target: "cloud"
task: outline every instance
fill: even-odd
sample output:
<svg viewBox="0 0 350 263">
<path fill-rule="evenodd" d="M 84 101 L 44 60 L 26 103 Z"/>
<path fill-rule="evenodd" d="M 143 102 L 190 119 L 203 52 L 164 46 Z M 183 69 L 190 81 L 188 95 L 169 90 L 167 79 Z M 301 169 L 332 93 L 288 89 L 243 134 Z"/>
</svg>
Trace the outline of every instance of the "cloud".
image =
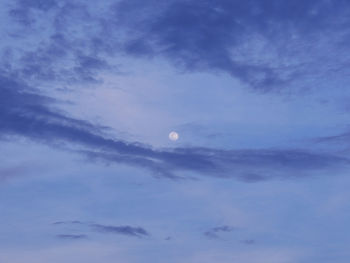
<svg viewBox="0 0 350 263">
<path fill-rule="evenodd" d="M 31 163 L 22 163 L 17 165 L 5 166 L 3 163 L 0 167 L 0 181 L 5 180 L 12 178 L 29 174 L 33 172 L 37 172 L 43 170 L 43 167 L 40 165 L 35 164 Z"/>
<path fill-rule="evenodd" d="M 246 240 L 242 240 L 241 243 L 248 245 L 252 245 L 256 243 L 257 242 L 253 239 L 248 239 Z"/>
<path fill-rule="evenodd" d="M 51 83 L 58 81 L 95 81 L 99 72 L 111 68 L 108 58 L 119 52 L 125 52 L 129 55 L 164 56 L 173 62 L 191 70 L 210 70 L 227 72 L 253 85 L 257 85 L 262 89 L 271 84 L 280 82 L 280 78 L 270 66 L 252 62 L 248 59 L 243 64 L 230 55 L 231 50 L 241 45 L 245 36 L 257 31 L 273 42 L 273 36 L 282 33 L 282 39 L 288 38 L 291 28 L 302 35 L 313 34 L 322 26 L 322 30 L 328 28 L 335 14 L 340 14 L 349 8 L 347 1 L 327 2 L 313 0 L 284 3 L 277 1 L 222 1 L 218 2 L 206 1 L 168 1 L 160 4 L 150 0 L 143 1 L 133 0 L 115 3 L 107 2 L 98 9 L 86 3 L 71 3 L 64 1 L 21 0 L 10 10 L 10 14 L 24 11 L 30 19 L 37 19 L 33 23 L 22 25 L 34 29 L 36 42 L 19 48 L 9 48 L 9 65 L 2 65 L 0 69 L 0 137 L 22 136 L 32 140 L 82 154 L 88 158 L 115 163 L 122 163 L 140 167 L 150 170 L 154 176 L 172 178 L 188 178 L 194 175 L 201 175 L 236 179 L 247 182 L 256 182 L 276 178 L 299 178 L 322 173 L 331 169 L 340 169 L 350 164 L 346 157 L 331 154 L 327 152 L 314 152 L 301 149 L 247 149 L 227 150 L 193 147 L 169 149 L 157 149 L 134 142 L 123 141 L 105 134 L 105 128 L 66 115 L 55 107 L 57 100 L 43 95 L 35 88 L 38 80 Z M 25 32 L 17 29 L 15 38 L 30 40 Z M 39 23 L 45 23 L 51 30 L 43 32 L 37 30 Z M 34 11 L 42 12 L 42 16 L 35 17 Z M 123 31 L 131 33 L 117 38 Z M 82 32 L 74 35 L 70 29 Z M 333 26 L 340 26 L 335 19 Z M 88 20 L 91 26 L 84 26 Z M 260 80 L 255 79 L 262 74 Z"/>
<path fill-rule="evenodd" d="M 51 0 L 47 1 L 35 0 L 19 0 L 2 7 L 8 11 L 8 21 L 20 23 L 9 23 L 6 28 L 11 33 L 5 34 L 1 48 L 1 52 L 3 68 L 7 71 L 10 70 L 12 74 L 16 74 L 16 78 L 26 79 L 25 80 L 55 83 L 94 82 L 99 82 L 98 73 L 102 71 L 107 71 L 112 69 L 117 73 L 116 67 L 110 64 L 106 55 L 108 48 L 102 48 L 109 44 L 105 41 L 99 42 L 100 38 L 104 39 L 101 31 L 103 27 L 100 21 L 102 15 L 95 12 L 96 8 L 91 10 L 89 3 L 83 3 L 68 1 L 59 1 Z M 17 43 L 31 43 L 21 45 Z M 88 28 L 85 23 L 89 23 Z M 46 30 L 41 30 L 43 26 Z M 112 45 L 116 49 L 117 45 Z M 30 30 L 31 34 L 27 33 Z"/>
<path fill-rule="evenodd" d="M 90 229 L 96 232 L 108 234 L 115 234 L 131 236 L 138 237 L 145 237 L 150 236 L 149 232 L 144 229 L 145 228 L 139 227 L 135 227 L 127 225 L 117 226 L 109 225 L 105 225 L 101 224 L 84 222 L 76 220 L 72 220 L 74 221 L 57 221 L 52 224 L 56 226 L 75 225 L 88 226 Z"/>
<path fill-rule="evenodd" d="M 153 0 L 122 0 L 113 7 L 117 23 L 128 28 L 133 33 L 125 45 L 125 49 L 128 54 L 139 56 L 162 56 L 168 58 L 172 63 L 189 71 L 203 71 L 226 72 L 255 88 L 264 91 L 283 88 L 301 72 L 303 61 L 297 64 L 297 69 L 293 69 L 287 65 L 271 64 L 271 59 L 267 62 L 262 61 L 262 55 L 259 62 L 248 55 L 254 53 L 254 43 L 248 42 L 257 35 L 257 41 L 262 40 L 267 43 L 267 49 L 277 49 L 278 57 L 288 57 L 291 50 L 286 49 L 287 43 L 291 48 L 291 43 L 296 43 L 295 36 L 304 46 L 313 45 L 312 36 L 317 36 L 328 30 L 336 33 L 341 27 L 344 31 L 349 21 L 346 14 L 350 9 L 348 1 L 320 1 L 316 0 L 284 2 L 274 0 L 264 1 L 255 0 L 247 1 L 236 0 L 210 1 L 199 1 L 191 0 L 169 1 L 165 3 L 159 3 Z M 240 58 L 241 48 L 245 45 L 249 45 L 252 47 L 242 61 Z M 296 51 L 292 49 L 294 57 Z M 343 17 L 345 21 L 338 18 Z"/>
<path fill-rule="evenodd" d="M 122 55 L 150 58 L 165 58 L 178 69 L 188 71 L 226 72 L 249 86 L 264 92 L 285 89 L 293 82 L 308 75 L 320 74 L 322 70 L 332 74 L 346 70 L 342 54 L 334 61 L 335 54 L 325 57 L 324 49 L 320 49 L 321 57 L 312 53 L 319 48 L 315 43 L 327 42 L 333 50 L 343 49 L 346 42 L 350 20 L 347 15 L 350 9 L 350 4 L 344 0 L 337 1 L 299 0 L 291 2 L 271 0 L 266 1 L 252 0 L 248 1 L 234 0 L 213 1 L 177 0 L 162 1 L 142 0 L 103 1 L 103 3 L 60 1 L 18 0 L 9 11 L 10 16 L 21 23 L 26 30 L 13 27 L 10 42 L 7 47 L 13 54 L 8 61 L 13 71 L 23 78 L 72 82 L 77 81 L 97 82 L 100 71 L 113 70 L 116 74 L 120 68 L 112 62 L 111 58 Z M 18 49 L 12 48 L 12 43 L 19 40 L 34 41 L 26 32 L 29 28 L 36 35 L 37 43 Z M 43 25 L 51 30 L 46 31 L 38 30 Z M 322 69 L 319 62 L 326 66 Z"/>
<path fill-rule="evenodd" d="M 91 227 L 96 231 L 102 233 L 118 234 L 131 236 L 140 237 L 146 237 L 150 235 L 146 230 L 140 227 L 124 226 L 115 226 L 96 224 L 92 224 Z"/>
<path fill-rule="evenodd" d="M 84 224 L 83 222 L 76 220 L 72 221 L 58 221 L 53 223 L 53 225 L 59 225 L 74 224 Z"/>
<path fill-rule="evenodd" d="M 84 235 L 80 234 L 82 235 L 66 234 L 59 234 L 61 235 L 56 235 L 57 238 L 62 239 L 68 239 L 73 240 L 82 239 L 86 239 L 87 237 L 87 235 Z"/>
<path fill-rule="evenodd" d="M 302 178 L 319 172 L 345 167 L 349 165 L 349 160 L 345 158 L 326 154 L 318 154 L 300 150 L 246 150 L 228 151 L 203 148 L 198 149 L 194 148 L 189 148 L 183 151 L 185 149 L 177 149 L 166 151 L 151 150 L 150 155 L 141 156 L 137 154 L 124 156 L 119 154 L 95 152 L 82 152 L 91 158 L 103 160 L 111 162 L 117 162 L 140 166 L 151 170 L 156 176 L 172 178 L 181 178 L 182 173 L 192 172 L 198 175 L 203 175 L 226 178 L 235 178 L 247 182 L 257 182 L 265 180 L 280 178 Z"/>
<path fill-rule="evenodd" d="M 0 98 L 0 137 L 13 136 L 21 136 L 39 142 L 82 154 L 88 158 L 115 163 L 122 163 L 145 168 L 151 171 L 155 175 L 160 177 L 177 178 L 186 177 L 192 174 L 228 178 L 236 178 L 243 181 L 252 182 L 276 178 L 300 178 L 316 173 L 349 166 L 349 160 L 345 157 L 324 153 L 316 153 L 300 149 L 256 149 L 226 150 L 194 147 L 167 149 L 157 149 L 134 142 L 123 141 L 106 136 L 103 128 L 81 120 L 68 117 L 53 107 L 55 100 L 49 97 L 39 95 L 36 90 L 23 83 L 12 80 L 0 75 L 0 88 L 2 96 Z"/>
<path fill-rule="evenodd" d="M 326 142 L 342 143 L 347 143 L 349 140 L 350 136 L 350 132 L 344 132 L 344 133 L 329 136 L 321 137 L 314 140 L 317 142 L 321 142 L 319 143 Z"/>
<path fill-rule="evenodd" d="M 32 16 L 32 11 L 37 10 L 44 12 L 47 12 L 56 7 L 58 6 L 57 1 L 53 0 L 49 0 L 45 1 L 41 0 L 16 0 L 18 1 L 13 1 L 15 2 L 15 6 L 14 7 L 10 9 L 10 15 L 16 19 L 19 22 L 26 25 L 33 23 L 35 19 Z"/>
<path fill-rule="evenodd" d="M 219 238 L 220 233 L 225 232 L 231 232 L 235 229 L 234 228 L 226 225 L 224 226 L 215 227 L 205 232 L 204 233 L 205 236 L 209 238 Z"/>
</svg>

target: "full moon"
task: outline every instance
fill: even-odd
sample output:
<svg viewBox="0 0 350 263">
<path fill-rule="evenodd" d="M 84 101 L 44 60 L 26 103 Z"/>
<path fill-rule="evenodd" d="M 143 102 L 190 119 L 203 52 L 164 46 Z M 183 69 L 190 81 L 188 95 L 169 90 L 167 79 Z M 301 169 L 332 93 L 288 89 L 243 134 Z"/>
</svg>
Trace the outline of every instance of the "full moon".
<svg viewBox="0 0 350 263">
<path fill-rule="evenodd" d="M 177 132 L 173 131 L 171 133 L 170 131 L 169 138 L 170 140 L 174 141 L 178 140 L 179 136 Z"/>
</svg>

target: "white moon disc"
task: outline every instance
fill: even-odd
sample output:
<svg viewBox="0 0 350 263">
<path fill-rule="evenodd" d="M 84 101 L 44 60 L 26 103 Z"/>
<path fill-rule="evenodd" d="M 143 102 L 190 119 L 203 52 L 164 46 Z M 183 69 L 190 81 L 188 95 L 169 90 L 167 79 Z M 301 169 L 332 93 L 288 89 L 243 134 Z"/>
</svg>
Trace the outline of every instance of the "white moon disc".
<svg viewBox="0 0 350 263">
<path fill-rule="evenodd" d="M 171 133 L 170 131 L 169 138 L 170 140 L 174 141 L 178 140 L 179 136 L 177 132 L 173 131 Z"/>
</svg>

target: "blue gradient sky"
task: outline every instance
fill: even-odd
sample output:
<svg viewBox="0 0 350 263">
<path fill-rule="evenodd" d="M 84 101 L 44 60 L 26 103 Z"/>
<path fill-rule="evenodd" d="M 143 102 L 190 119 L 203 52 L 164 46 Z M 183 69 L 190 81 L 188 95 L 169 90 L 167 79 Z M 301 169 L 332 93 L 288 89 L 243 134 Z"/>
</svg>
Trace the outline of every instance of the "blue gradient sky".
<svg viewBox="0 0 350 263">
<path fill-rule="evenodd" d="M 145 262 L 193 263 L 234 262 L 257 263 L 349 263 L 350 177 L 350 114 L 350 2 L 343 0 L 265 0 L 224 0 L 216 1 L 202 0 L 105 0 L 101 1 L 33 0 L 0 1 L 0 262 L 13 263 L 82 262 L 86 263 Z M 172 130 L 179 133 L 180 139 L 172 142 L 167 136 Z"/>
</svg>

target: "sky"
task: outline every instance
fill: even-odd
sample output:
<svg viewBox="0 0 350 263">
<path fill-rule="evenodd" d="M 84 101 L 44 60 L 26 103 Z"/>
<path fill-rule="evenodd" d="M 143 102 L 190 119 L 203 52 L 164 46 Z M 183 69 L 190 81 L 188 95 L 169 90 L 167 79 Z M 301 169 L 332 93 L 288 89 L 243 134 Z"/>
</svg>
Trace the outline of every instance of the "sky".
<svg viewBox="0 0 350 263">
<path fill-rule="evenodd" d="M 350 2 L 345 0 L 107 0 L 2 0 L 0 7 L 0 263 L 45 263 L 49 262 L 122 263 L 233 263 L 348 263 L 350 259 L 348 245 L 350 241 L 350 177 Z M 177 140 L 168 139 L 173 130 L 179 136 Z"/>
</svg>

